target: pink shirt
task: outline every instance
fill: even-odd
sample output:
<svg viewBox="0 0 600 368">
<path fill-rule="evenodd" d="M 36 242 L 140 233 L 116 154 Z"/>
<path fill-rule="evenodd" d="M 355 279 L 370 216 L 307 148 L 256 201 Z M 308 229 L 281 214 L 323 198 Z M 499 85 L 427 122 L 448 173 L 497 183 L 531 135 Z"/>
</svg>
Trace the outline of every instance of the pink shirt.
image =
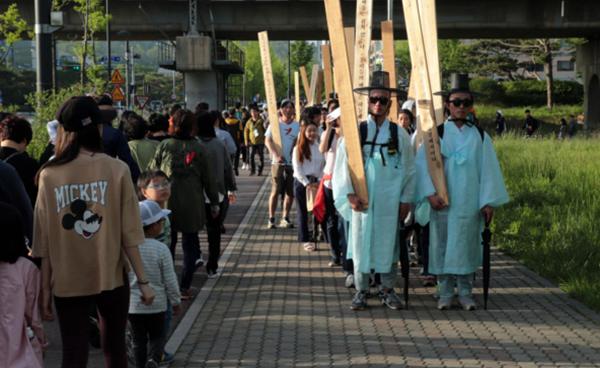
<svg viewBox="0 0 600 368">
<path fill-rule="evenodd" d="M 13 264 L 0 261 L 0 367 L 23 368 L 42 368 L 42 357 L 43 329 L 40 311 L 38 307 L 38 297 L 40 289 L 40 272 L 30 260 L 21 257 Z M 31 328 L 35 336 L 30 339 L 27 335 L 27 327 Z"/>
</svg>

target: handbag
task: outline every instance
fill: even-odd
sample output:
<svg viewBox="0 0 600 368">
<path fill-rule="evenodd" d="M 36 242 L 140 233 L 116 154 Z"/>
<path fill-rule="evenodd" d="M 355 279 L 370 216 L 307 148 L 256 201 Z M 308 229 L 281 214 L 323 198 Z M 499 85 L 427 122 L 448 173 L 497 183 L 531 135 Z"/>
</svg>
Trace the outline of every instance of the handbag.
<svg viewBox="0 0 600 368">
<path fill-rule="evenodd" d="M 320 184 L 318 183 L 311 183 L 306 186 L 306 199 L 307 211 L 309 212 L 313 211 L 315 202 Z"/>
<path fill-rule="evenodd" d="M 326 208 L 325 189 L 324 182 L 331 179 L 331 175 L 325 175 L 321 180 L 319 184 L 313 207 L 312 211 L 314 217 L 318 223 L 322 223 L 325 219 L 326 215 Z"/>
</svg>

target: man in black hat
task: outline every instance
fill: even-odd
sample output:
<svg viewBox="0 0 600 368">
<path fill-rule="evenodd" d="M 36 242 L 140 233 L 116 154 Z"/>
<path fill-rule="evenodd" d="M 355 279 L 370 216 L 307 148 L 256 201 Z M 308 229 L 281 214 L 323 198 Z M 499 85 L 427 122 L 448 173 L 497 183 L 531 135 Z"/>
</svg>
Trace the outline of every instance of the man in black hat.
<svg viewBox="0 0 600 368">
<path fill-rule="evenodd" d="M 445 123 L 437 128 L 440 139 L 441 152 L 444 162 L 444 173 L 448 188 L 449 206 L 437 194 L 429 173 L 427 161 L 423 145 L 417 152 L 417 202 L 428 201 L 432 210 L 429 214 L 430 225 L 429 272 L 437 275 L 439 296 L 438 309 L 449 309 L 453 302 L 455 284 L 458 290 L 458 300 L 463 309 L 472 310 L 477 307 L 472 295 L 473 274 L 482 263 L 482 243 L 481 234 L 485 223 L 489 223 L 493 216 L 493 208 L 506 203 L 508 198 L 499 164 L 489 135 L 469 120 L 468 115 L 474 103 L 474 96 L 469 88 L 468 75 L 453 74 L 450 92 L 438 92 L 445 97 L 445 105 L 449 112 L 449 116 Z"/>
<path fill-rule="evenodd" d="M 402 92 L 389 87 L 389 76 L 387 72 L 377 71 L 372 74 L 370 86 L 353 90 L 369 97 L 369 115 L 367 121 L 360 124 L 360 136 L 369 198 L 368 207 L 356 196 L 349 173 L 345 143 L 342 139 L 338 147 L 332 180 L 333 194 L 336 208 L 345 220 L 349 222 L 348 255 L 354 262 L 354 280 L 357 291 L 352 301 L 351 310 L 363 310 L 367 307 L 366 299 L 369 288 L 369 277 L 371 272 L 380 273 L 381 283 L 379 293 L 382 304 L 392 309 L 402 309 L 402 302 L 394 291 L 399 257 L 399 250 L 397 233 L 399 229 L 399 218 L 405 218 L 410 208 L 414 192 L 414 159 L 409 136 L 405 130 L 390 122 L 387 117 L 392 102 L 391 96 Z"/>
</svg>

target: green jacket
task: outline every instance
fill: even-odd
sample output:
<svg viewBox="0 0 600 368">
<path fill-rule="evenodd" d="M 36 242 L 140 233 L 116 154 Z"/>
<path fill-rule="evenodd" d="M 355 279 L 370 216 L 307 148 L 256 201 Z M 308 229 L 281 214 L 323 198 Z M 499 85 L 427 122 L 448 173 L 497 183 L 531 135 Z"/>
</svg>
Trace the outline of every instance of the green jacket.
<svg viewBox="0 0 600 368">
<path fill-rule="evenodd" d="M 148 167 L 154 156 L 157 147 L 160 142 L 152 140 L 145 138 L 144 139 L 134 140 L 129 141 L 128 144 L 133 158 L 139 166 L 140 172 L 147 171 Z"/>
<path fill-rule="evenodd" d="M 244 130 L 244 139 L 246 145 L 251 145 L 264 144 L 265 140 L 265 133 L 266 129 L 263 120 L 260 118 L 254 122 L 252 118 L 247 120 Z"/>
<path fill-rule="evenodd" d="M 167 205 L 172 212 L 171 217 L 171 224 L 173 231 L 190 233 L 202 230 L 206 221 L 205 217 L 204 192 L 213 206 L 219 205 L 217 183 L 214 176 L 211 172 L 211 167 L 208 153 L 195 138 L 186 139 L 170 138 L 161 142 L 158 146 L 153 160 L 150 165 L 150 169 L 159 169 L 166 173 L 171 182 L 171 195 Z"/>
</svg>

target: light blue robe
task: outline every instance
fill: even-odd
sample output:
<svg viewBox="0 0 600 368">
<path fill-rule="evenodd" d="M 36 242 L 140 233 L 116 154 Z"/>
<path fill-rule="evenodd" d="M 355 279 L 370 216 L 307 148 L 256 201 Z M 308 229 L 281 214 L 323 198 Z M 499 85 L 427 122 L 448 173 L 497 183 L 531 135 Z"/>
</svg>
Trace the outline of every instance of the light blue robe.
<svg viewBox="0 0 600 368">
<path fill-rule="evenodd" d="M 481 235 L 484 225 L 484 220 L 480 210 L 485 206 L 497 207 L 508 202 L 509 198 L 497 158 L 490 138 L 485 132 L 483 142 L 477 127 L 464 125 L 461 130 L 451 121 L 445 121 L 443 137 L 440 141 L 441 151 L 444 161 L 444 169 L 449 195 L 449 206 L 442 211 L 430 210 L 430 235 L 429 272 L 438 275 L 445 274 L 464 275 L 474 273 L 482 263 L 482 242 Z M 432 183 L 423 146 L 417 152 L 416 162 L 417 178 L 417 189 L 416 200 L 421 205 L 429 206 L 427 197 L 436 192 Z"/>
<path fill-rule="evenodd" d="M 382 148 L 386 166 L 384 167 L 379 145 L 375 146 L 371 157 L 371 145 L 364 145 L 363 154 L 369 199 L 369 204 L 366 212 L 353 211 L 347 198 L 348 194 L 355 193 L 349 173 L 345 142 L 341 139 L 336 152 L 336 159 L 332 179 L 332 187 L 335 206 L 344 219 L 349 222 L 347 259 L 353 259 L 355 270 L 367 274 L 373 269 L 381 274 L 390 272 L 392 263 L 398 261 L 398 247 L 396 238 L 399 220 L 399 203 L 412 203 L 414 198 L 415 174 L 413 152 L 407 132 L 398 126 L 398 148 L 396 154 L 391 155 L 386 147 Z M 376 143 L 385 144 L 390 140 L 390 123 L 387 119 L 379 128 Z M 376 124 L 369 115 L 367 141 L 372 141 L 376 131 Z"/>
</svg>

